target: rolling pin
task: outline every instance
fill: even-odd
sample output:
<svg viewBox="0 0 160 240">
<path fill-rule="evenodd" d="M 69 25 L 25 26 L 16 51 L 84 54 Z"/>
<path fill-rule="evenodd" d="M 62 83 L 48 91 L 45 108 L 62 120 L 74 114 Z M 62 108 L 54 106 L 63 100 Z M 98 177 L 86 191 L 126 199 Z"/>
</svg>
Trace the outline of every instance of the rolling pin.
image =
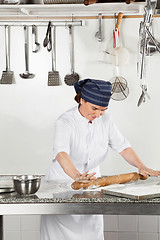
<svg viewBox="0 0 160 240">
<path fill-rule="evenodd" d="M 83 189 L 88 189 L 90 187 L 101 187 L 110 185 L 115 184 L 121 184 L 137 181 L 140 179 L 142 180 L 146 180 L 148 178 L 141 175 L 136 172 L 131 173 L 123 174 L 110 176 L 98 177 L 97 179 L 88 181 L 76 181 L 71 184 L 72 189 L 76 190 Z"/>
</svg>

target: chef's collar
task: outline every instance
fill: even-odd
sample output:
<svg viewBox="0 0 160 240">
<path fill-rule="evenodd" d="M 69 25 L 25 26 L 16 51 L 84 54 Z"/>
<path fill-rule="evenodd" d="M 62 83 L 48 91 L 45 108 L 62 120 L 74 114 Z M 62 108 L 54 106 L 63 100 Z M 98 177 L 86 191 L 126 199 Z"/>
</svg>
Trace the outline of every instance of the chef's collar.
<svg viewBox="0 0 160 240">
<path fill-rule="evenodd" d="M 92 122 L 87 119 L 81 115 L 80 110 L 79 112 L 79 107 L 77 107 L 76 112 L 76 116 L 77 120 L 83 122 L 87 124 L 93 125 L 93 124 L 96 119 L 93 121 Z"/>
</svg>

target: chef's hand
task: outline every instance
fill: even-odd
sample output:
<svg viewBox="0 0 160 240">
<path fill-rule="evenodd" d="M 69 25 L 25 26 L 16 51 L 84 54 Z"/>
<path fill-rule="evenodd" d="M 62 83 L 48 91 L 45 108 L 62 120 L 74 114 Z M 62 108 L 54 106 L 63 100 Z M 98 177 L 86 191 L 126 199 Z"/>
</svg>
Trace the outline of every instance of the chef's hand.
<svg viewBox="0 0 160 240">
<path fill-rule="evenodd" d="M 75 181 L 82 182 L 86 182 L 91 180 L 95 180 L 97 178 L 94 176 L 96 173 L 97 172 L 91 173 L 89 175 L 89 171 L 88 170 L 82 174 L 77 174 L 77 176 L 75 180 Z"/>
<path fill-rule="evenodd" d="M 160 175 L 160 171 L 151 169 L 146 167 L 141 168 L 139 169 L 139 173 L 145 177 L 152 176 L 159 176 Z"/>
</svg>

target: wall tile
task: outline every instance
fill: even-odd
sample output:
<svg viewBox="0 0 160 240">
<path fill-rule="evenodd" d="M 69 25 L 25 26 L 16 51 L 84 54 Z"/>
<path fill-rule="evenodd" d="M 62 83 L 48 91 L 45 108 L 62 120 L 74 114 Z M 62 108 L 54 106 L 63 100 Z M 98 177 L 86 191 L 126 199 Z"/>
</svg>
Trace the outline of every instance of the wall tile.
<svg viewBox="0 0 160 240">
<path fill-rule="evenodd" d="M 20 235 L 20 231 L 5 231 L 4 234 L 4 240 L 21 240 Z"/>
<path fill-rule="evenodd" d="M 121 216 L 113 215 L 104 215 L 104 240 L 156 240 L 160 240 L 160 229 L 160 216 L 136 216 L 128 215 L 130 216 L 120 215 Z M 40 240 L 40 215 L 18 215 L 14 216 L 4 216 L 4 240 Z"/>
<path fill-rule="evenodd" d="M 22 231 L 21 234 L 21 240 L 40 240 L 40 232 L 38 231 Z M 8 240 L 7 238 L 6 240 Z"/>
<path fill-rule="evenodd" d="M 116 215 L 104 215 L 104 231 L 110 231 L 108 232 L 118 231 L 118 216 Z"/>
<path fill-rule="evenodd" d="M 20 216 L 18 215 L 11 215 L 7 216 L 4 216 L 4 231 L 20 231 Z"/>
<path fill-rule="evenodd" d="M 22 215 L 21 218 L 21 231 L 39 231 L 40 229 L 40 215 Z"/>
<path fill-rule="evenodd" d="M 119 232 L 118 235 L 118 240 L 139 240 L 138 237 L 138 233 L 134 232 Z"/>
<path fill-rule="evenodd" d="M 118 224 L 118 230 L 121 231 L 126 232 L 124 231 L 129 232 L 137 232 L 138 228 L 138 217 L 134 215 L 119 215 L 118 218 L 119 219 Z"/>
<path fill-rule="evenodd" d="M 151 233 L 158 233 L 158 216 L 139 216 L 139 232 L 148 233 L 146 232 Z"/>
<path fill-rule="evenodd" d="M 118 232 L 104 232 L 104 240 L 119 240 L 118 236 Z"/>
<path fill-rule="evenodd" d="M 158 235 L 158 233 L 139 233 L 139 239 L 137 240 L 159 240 Z"/>
</svg>

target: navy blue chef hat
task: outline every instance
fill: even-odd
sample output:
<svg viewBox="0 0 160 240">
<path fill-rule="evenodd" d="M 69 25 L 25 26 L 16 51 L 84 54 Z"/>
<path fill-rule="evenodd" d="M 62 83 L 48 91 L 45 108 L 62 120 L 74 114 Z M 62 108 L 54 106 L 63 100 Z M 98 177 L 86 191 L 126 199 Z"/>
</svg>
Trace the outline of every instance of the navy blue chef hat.
<svg viewBox="0 0 160 240">
<path fill-rule="evenodd" d="M 81 98 L 88 102 L 89 102 L 98 106 L 105 107 L 107 107 L 109 103 L 111 95 L 112 85 L 110 82 L 101 80 L 89 79 L 85 79 L 75 83 L 74 86 L 76 93 L 81 93 Z"/>
</svg>

